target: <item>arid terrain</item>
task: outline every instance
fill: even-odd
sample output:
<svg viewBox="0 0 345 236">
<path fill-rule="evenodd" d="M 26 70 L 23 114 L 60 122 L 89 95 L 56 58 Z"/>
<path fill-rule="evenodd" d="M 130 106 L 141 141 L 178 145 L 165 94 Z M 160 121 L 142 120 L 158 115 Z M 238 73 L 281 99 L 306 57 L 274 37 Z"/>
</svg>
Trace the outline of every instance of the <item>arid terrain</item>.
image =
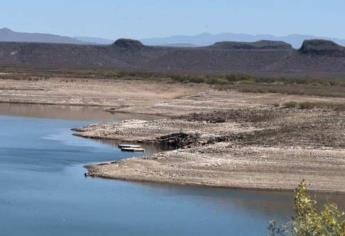
<svg viewBox="0 0 345 236">
<path fill-rule="evenodd" d="M 176 119 L 163 119 L 147 121 L 139 120 L 124 121 L 116 124 L 108 124 L 92 125 L 82 129 L 78 129 L 76 134 L 84 137 L 113 139 L 143 143 L 158 143 L 178 149 L 159 153 L 143 158 L 136 158 L 105 164 L 88 166 L 89 174 L 93 176 L 139 181 L 148 181 L 177 184 L 205 185 L 209 186 L 264 189 L 294 189 L 299 182 L 304 179 L 311 184 L 311 189 L 320 191 L 345 192 L 343 185 L 345 162 L 344 158 L 345 136 L 345 111 L 334 111 L 321 109 L 303 110 L 280 107 L 276 108 L 267 105 L 260 108 L 241 108 L 222 111 L 215 115 L 211 113 L 197 114 Z"/>
<path fill-rule="evenodd" d="M 290 45 L 284 42 L 275 41 L 241 42 L 219 42 L 209 46 L 201 47 L 177 47 L 147 46 L 136 40 L 120 39 L 109 45 L 83 45 L 36 43 L 0 42 L 0 66 L 34 67 L 39 68 L 90 69 L 110 69 L 167 73 L 221 74 L 244 73 L 267 76 L 311 76 L 332 78 L 345 76 L 345 48 L 331 41 L 321 40 L 306 40 L 300 49 L 295 49 Z"/>
<path fill-rule="evenodd" d="M 52 76 L 47 77 L 31 76 L 14 76 L 7 72 L 2 72 L 0 83 L 0 102 L 7 103 L 74 105 L 85 106 L 99 106 L 112 113 L 121 113 L 149 115 L 145 118 L 126 120 L 116 123 L 94 124 L 83 128 L 76 127 L 75 134 L 86 138 L 108 139 L 126 142 L 159 144 L 169 150 L 143 157 L 87 166 L 90 176 L 138 181 L 146 181 L 175 184 L 264 189 L 293 189 L 302 179 L 306 179 L 313 190 L 336 192 L 345 192 L 344 182 L 345 174 L 345 99 L 342 95 L 343 87 L 328 86 L 320 95 L 318 87 L 309 85 L 300 90 L 300 85 L 288 85 L 286 91 L 261 90 L 254 93 L 255 89 L 245 91 L 235 86 L 219 90 L 219 86 L 202 83 L 183 83 L 172 80 L 153 80 L 125 77 L 117 79 Z"/>
</svg>

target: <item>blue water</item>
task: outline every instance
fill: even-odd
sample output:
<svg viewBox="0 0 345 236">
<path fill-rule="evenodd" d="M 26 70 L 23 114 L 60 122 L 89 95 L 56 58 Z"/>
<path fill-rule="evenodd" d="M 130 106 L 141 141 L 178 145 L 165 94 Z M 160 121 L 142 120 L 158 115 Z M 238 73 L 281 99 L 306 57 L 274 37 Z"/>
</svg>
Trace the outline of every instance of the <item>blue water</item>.
<svg viewBox="0 0 345 236">
<path fill-rule="evenodd" d="M 169 235 L 173 236 L 208 235 L 265 235 L 268 222 L 272 219 L 287 221 L 291 215 L 292 193 L 249 191 L 188 187 L 184 187 L 144 184 L 98 179 L 84 178 L 83 165 L 87 163 L 121 159 L 134 154 L 125 154 L 112 146 L 72 136 L 70 128 L 84 126 L 87 121 L 30 118 L 9 116 L 0 116 L 0 236 L 60 236 L 64 235 L 143 236 Z"/>
</svg>

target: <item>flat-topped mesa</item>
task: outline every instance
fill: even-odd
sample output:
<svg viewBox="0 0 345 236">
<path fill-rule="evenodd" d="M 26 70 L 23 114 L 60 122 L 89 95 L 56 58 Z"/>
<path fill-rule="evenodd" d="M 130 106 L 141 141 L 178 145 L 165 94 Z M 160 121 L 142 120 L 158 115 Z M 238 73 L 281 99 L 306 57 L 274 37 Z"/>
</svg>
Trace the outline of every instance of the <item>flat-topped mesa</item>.
<svg viewBox="0 0 345 236">
<path fill-rule="evenodd" d="M 302 46 L 299 50 L 300 52 L 304 54 L 315 55 L 327 56 L 336 57 L 345 57 L 345 47 L 343 47 L 331 41 L 327 40 L 305 40 Z"/>
<path fill-rule="evenodd" d="M 261 40 L 262 41 L 252 42 L 231 42 L 229 41 L 219 42 L 209 47 L 221 49 L 240 49 L 251 50 L 255 49 L 256 50 L 270 49 L 285 50 L 289 50 L 293 47 L 289 44 L 281 41 L 277 41 Z"/>
<path fill-rule="evenodd" d="M 140 49 L 144 47 L 145 47 L 140 41 L 131 39 L 118 39 L 118 40 L 114 42 L 113 46 L 125 49 L 136 49 L 134 50 Z"/>
</svg>

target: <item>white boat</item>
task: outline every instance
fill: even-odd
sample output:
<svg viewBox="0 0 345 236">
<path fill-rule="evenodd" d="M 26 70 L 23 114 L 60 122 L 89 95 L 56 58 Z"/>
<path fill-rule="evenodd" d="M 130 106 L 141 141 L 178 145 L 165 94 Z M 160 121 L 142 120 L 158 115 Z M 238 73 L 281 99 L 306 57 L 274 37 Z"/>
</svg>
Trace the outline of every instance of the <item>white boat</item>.
<svg viewBox="0 0 345 236">
<path fill-rule="evenodd" d="M 118 147 L 122 149 L 123 148 L 143 148 L 139 145 L 127 144 L 119 144 Z"/>
</svg>

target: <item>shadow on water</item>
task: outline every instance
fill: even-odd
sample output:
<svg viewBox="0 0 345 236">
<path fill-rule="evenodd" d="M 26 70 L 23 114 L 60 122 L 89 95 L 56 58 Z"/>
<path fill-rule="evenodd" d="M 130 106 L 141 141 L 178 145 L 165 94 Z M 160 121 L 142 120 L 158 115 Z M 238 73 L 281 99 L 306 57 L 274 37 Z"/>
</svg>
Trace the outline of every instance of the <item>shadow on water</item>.
<svg viewBox="0 0 345 236">
<path fill-rule="evenodd" d="M 206 201 L 210 200 L 211 197 L 213 200 L 217 199 L 215 202 L 221 207 L 225 207 L 235 204 L 236 206 L 244 208 L 251 211 L 264 212 L 268 212 L 271 214 L 275 214 L 279 215 L 284 212 L 290 214 L 284 214 L 290 217 L 293 213 L 293 209 L 294 191 L 247 190 L 243 189 L 236 189 L 218 188 L 210 187 L 188 186 L 168 185 L 156 183 L 137 183 L 144 186 L 166 194 L 189 195 L 196 196 Z M 345 209 L 345 195 L 343 194 L 311 192 L 311 196 L 318 201 L 319 205 L 322 205 L 328 202 L 336 203 L 340 209 Z"/>
</svg>

